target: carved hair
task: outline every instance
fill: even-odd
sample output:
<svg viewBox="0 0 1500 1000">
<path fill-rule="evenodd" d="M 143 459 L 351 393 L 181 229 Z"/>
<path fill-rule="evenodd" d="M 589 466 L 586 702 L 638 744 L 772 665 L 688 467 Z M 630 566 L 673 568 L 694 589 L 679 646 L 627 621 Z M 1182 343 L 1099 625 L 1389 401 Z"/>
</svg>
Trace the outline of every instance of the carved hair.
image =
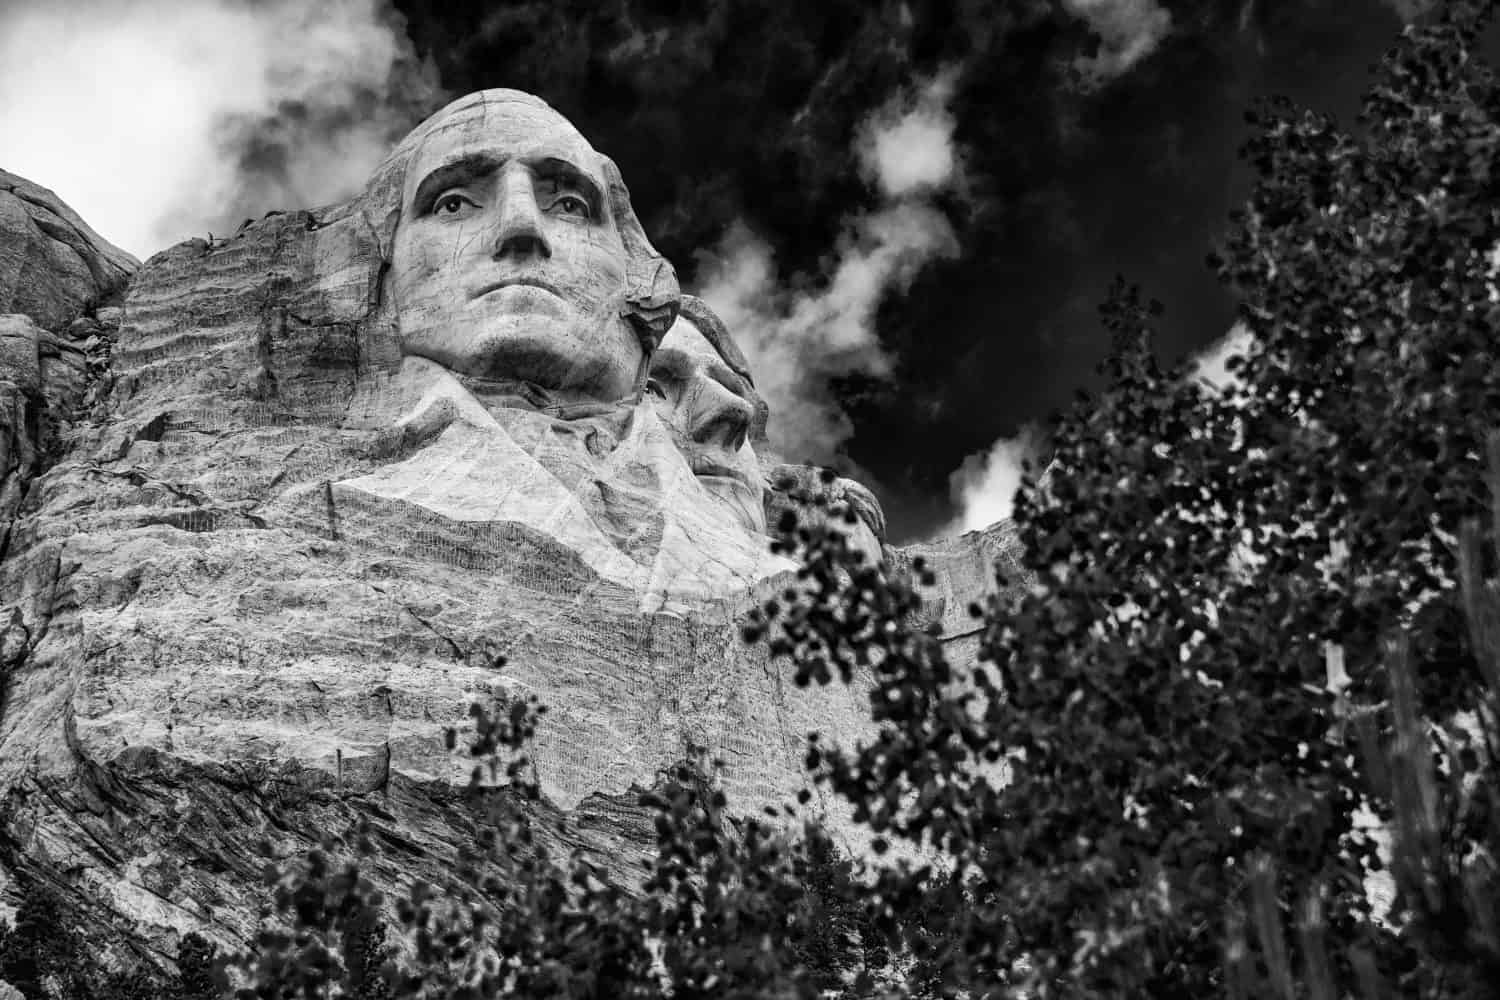
<svg viewBox="0 0 1500 1000">
<path fill-rule="evenodd" d="M 681 294 L 680 299 L 680 314 L 695 326 L 704 337 L 715 349 L 726 365 L 753 385 L 754 381 L 746 359 L 722 321 L 705 302 L 693 295 Z"/>
<path fill-rule="evenodd" d="M 606 184 L 609 206 L 627 255 L 625 301 L 621 312 L 640 340 L 647 359 L 652 354 L 677 316 L 681 294 L 672 264 L 653 248 L 632 208 L 628 192 L 617 166 L 606 156 L 599 154 Z M 363 214 L 376 236 L 382 261 L 389 265 L 396 229 L 400 220 L 407 169 L 422 143 L 438 124 L 459 113 L 479 105 L 518 103 L 558 114 L 545 101 L 524 92 L 505 88 L 475 92 L 452 102 L 415 127 L 373 173 L 361 200 Z"/>
<path fill-rule="evenodd" d="M 754 396 L 752 403 L 754 412 L 749 430 L 750 437 L 758 454 L 768 454 L 769 444 L 766 434 L 769 413 L 767 401 L 755 389 L 753 377 L 747 361 L 719 316 L 704 302 L 695 296 L 685 293 L 680 295 L 680 316 L 694 326 L 713 347 L 725 364 L 748 383 Z"/>
</svg>

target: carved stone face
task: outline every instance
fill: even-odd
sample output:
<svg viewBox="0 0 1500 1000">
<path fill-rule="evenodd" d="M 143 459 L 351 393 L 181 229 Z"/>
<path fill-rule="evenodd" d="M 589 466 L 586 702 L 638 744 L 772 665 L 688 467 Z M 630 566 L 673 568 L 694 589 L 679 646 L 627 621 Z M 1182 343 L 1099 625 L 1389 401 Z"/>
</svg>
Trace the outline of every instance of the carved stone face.
<svg viewBox="0 0 1500 1000">
<path fill-rule="evenodd" d="M 415 152 L 407 171 L 390 263 L 402 353 L 430 358 L 456 372 L 481 379 L 529 381 L 567 397 L 617 401 L 630 393 L 643 355 L 639 340 L 621 316 L 627 277 L 627 253 L 611 211 L 600 156 L 567 120 L 549 109 L 513 101 L 484 101 L 466 107 L 435 125 Z"/>
<path fill-rule="evenodd" d="M 647 389 L 657 411 L 701 484 L 736 510 L 743 525 L 753 532 L 764 533 L 766 525 L 763 503 L 763 478 L 758 459 L 747 437 L 754 413 L 753 388 L 725 363 L 713 346 L 686 317 L 680 317 L 668 332 L 652 359 Z"/>
</svg>

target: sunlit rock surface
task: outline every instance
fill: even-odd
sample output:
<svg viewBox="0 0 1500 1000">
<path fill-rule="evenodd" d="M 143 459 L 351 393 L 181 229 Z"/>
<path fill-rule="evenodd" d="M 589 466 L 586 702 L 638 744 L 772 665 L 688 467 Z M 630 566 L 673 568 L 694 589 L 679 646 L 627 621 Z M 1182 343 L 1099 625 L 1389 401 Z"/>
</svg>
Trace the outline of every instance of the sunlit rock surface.
<svg viewBox="0 0 1500 1000">
<path fill-rule="evenodd" d="M 0 902 L 10 907 L 25 880 L 49 881 L 80 904 L 94 939 L 159 961 L 188 929 L 237 945 L 255 928 L 262 838 L 287 857 L 362 817 L 375 825 L 380 884 L 445 879 L 457 846 L 473 842 L 475 817 L 460 792 L 472 765 L 444 748 L 444 728 L 467 726 L 470 703 L 534 696 L 549 708 L 533 754 L 548 811 L 572 816 L 568 845 L 589 847 L 627 881 L 651 830 L 635 795 L 674 762 L 723 760 L 726 792 L 747 812 L 795 795 L 807 731 L 854 739 L 868 722 L 860 689 L 802 690 L 738 633 L 746 611 L 788 585 L 788 564 L 770 555 L 743 476 L 765 417 L 737 351 L 717 348 L 737 383 L 692 336 L 720 343 L 712 318 L 693 311 L 690 331 L 647 309 L 658 340 L 686 356 L 671 372 L 643 360 L 633 396 L 590 403 L 567 385 L 501 385 L 407 350 L 389 288 L 394 221 L 378 199 L 402 186 L 380 173 L 365 196 L 324 210 L 273 214 L 224 242 L 187 241 L 136 267 L 37 187 L 0 177 L 0 337 L 0 383 L 7 417 L 0 627 Z M 922 549 L 941 577 L 934 615 L 956 636 L 968 627 L 964 609 L 991 585 L 987 568 L 1009 543 L 1002 528 Z M 873 497 L 853 483 L 833 487 L 861 511 L 860 543 L 879 552 L 884 527 Z M 887 550 L 898 566 L 914 553 Z"/>
</svg>

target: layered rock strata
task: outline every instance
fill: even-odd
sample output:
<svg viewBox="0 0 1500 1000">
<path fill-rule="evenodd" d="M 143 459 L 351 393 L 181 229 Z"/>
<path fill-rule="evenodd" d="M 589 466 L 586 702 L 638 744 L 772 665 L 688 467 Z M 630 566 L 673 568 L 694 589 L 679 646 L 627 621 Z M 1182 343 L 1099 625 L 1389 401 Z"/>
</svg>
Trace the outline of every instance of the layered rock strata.
<svg viewBox="0 0 1500 1000">
<path fill-rule="evenodd" d="M 549 708 L 532 754 L 548 811 L 571 816 L 571 839 L 626 872 L 649 838 L 635 794 L 680 760 L 722 760 L 725 790 L 747 811 L 786 800 L 803 785 L 800 763 L 807 731 L 855 738 L 869 718 L 859 688 L 801 691 L 738 632 L 746 611 L 787 586 L 790 566 L 767 552 L 759 481 L 748 484 L 743 456 L 782 476 L 753 446 L 765 416 L 742 360 L 704 312 L 647 302 L 636 391 L 623 401 L 581 402 L 570 384 L 503 383 L 410 350 L 391 291 L 393 233 L 403 224 L 374 209 L 382 192 L 402 187 L 383 170 L 363 197 L 323 210 L 272 214 L 226 242 L 187 241 L 136 267 L 41 189 L 0 173 L 0 413 L 7 413 L 0 602 L 0 900 L 30 879 L 50 882 L 75 902 L 100 946 L 159 961 L 189 929 L 237 946 L 255 929 L 263 839 L 286 857 L 364 819 L 382 846 L 376 881 L 393 888 L 416 876 L 440 883 L 458 846 L 473 842 L 476 817 L 461 793 L 472 764 L 444 748 L 444 729 L 467 726 L 469 704 L 535 697 Z M 935 547 L 945 625 L 986 590 L 986 565 L 1007 546 L 1003 531 Z M 861 512 L 862 542 L 878 553 L 884 526 L 869 492 L 848 483 L 837 487 Z"/>
</svg>

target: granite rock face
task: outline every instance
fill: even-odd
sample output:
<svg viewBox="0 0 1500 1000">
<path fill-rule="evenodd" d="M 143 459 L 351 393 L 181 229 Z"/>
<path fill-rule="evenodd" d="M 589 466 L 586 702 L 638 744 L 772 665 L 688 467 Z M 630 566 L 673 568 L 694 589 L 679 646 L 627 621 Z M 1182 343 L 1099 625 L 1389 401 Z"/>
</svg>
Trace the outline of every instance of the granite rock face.
<svg viewBox="0 0 1500 1000">
<path fill-rule="evenodd" d="M 187 241 L 138 268 L 38 187 L 0 177 L 0 352 L 6 476 L 0 498 L 0 902 L 26 880 L 45 880 L 76 901 L 100 947 L 160 962 L 189 929 L 237 947 L 255 930 L 262 839 L 286 857 L 363 818 L 383 847 L 376 880 L 394 888 L 417 876 L 441 883 L 457 846 L 472 842 L 476 819 L 461 792 L 472 765 L 444 749 L 443 729 L 467 727 L 469 704 L 534 696 L 549 707 L 533 755 L 548 811 L 570 815 L 571 839 L 625 870 L 650 839 L 636 793 L 677 761 L 723 759 L 725 790 L 748 811 L 795 795 L 808 730 L 855 739 L 868 721 L 858 688 L 801 691 L 738 632 L 745 612 L 789 584 L 789 565 L 768 553 L 764 518 L 785 503 L 765 483 L 812 474 L 777 464 L 764 448 L 764 407 L 728 331 L 677 286 L 640 231 L 617 173 L 535 98 L 490 91 L 444 109 L 400 146 L 360 198 L 321 210 L 272 214 L 225 242 Z M 989 587 L 988 563 L 1007 550 L 1003 528 L 934 547 L 945 626 Z M 619 274 L 605 307 L 567 312 L 573 238 L 613 256 L 600 273 Z M 613 374 L 548 351 L 581 336 L 628 349 Z M 862 544 L 881 551 L 884 526 L 875 499 L 855 483 L 833 484 L 860 511 Z M 546 133 L 562 144 L 581 177 L 526 166 L 531 135 Z M 432 134 L 449 144 L 437 171 L 490 158 L 491 172 L 415 179 Z M 418 267 L 402 252 L 405 225 L 430 243 Z M 461 272 L 437 273 L 476 240 L 487 245 Z M 418 294 L 423 277 L 451 282 L 450 296 Z M 450 344 L 440 338 L 466 322 L 477 333 Z M 527 320 L 556 319 L 550 341 Z"/>
<path fill-rule="evenodd" d="M 0 515 L 7 530 L 25 486 L 60 443 L 60 430 L 82 411 L 97 404 L 105 385 L 112 334 L 120 318 L 116 305 L 139 262 L 102 239 L 51 191 L 0 169 Z"/>
<path fill-rule="evenodd" d="M 69 323 L 119 292 L 139 264 L 132 256 L 106 242 L 52 192 L 0 168 L 0 314 L 28 315 L 41 329 L 61 332 Z"/>
</svg>

